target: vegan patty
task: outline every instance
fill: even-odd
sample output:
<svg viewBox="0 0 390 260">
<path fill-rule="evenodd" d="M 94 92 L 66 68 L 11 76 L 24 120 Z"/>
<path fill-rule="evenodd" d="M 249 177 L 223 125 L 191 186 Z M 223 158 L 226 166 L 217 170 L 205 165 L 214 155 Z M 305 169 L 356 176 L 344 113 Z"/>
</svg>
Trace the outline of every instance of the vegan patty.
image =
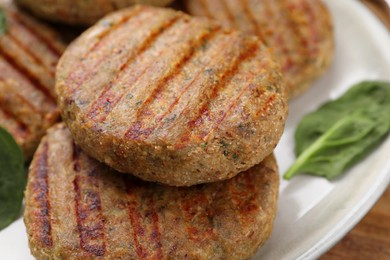
<svg viewBox="0 0 390 260">
<path fill-rule="evenodd" d="M 276 162 L 273 155 L 268 156 L 262 163 L 226 181 L 183 188 L 164 186 L 139 180 L 132 176 L 120 174 L 89 157 L 76 146 L 64 124 L 60 124 L 48 130 L 47 136 L 43 138 L 30 167 L 26 192 L 24 218 L 27 229 L 31 252 L 38 259 L 89 259 L 93 258 L 102 259 L 248 259 L 270 235 L 277 207 L 278 185 L 279 179 Z"/>
<path fill-rule="evenodd" d="M 5 34 L 0 37 L 0 126 L 3 127 L 11 133 L 24 152 L 26 159 L 30 158 L 37 147 L 41 138 L 44 134 L 46 129 L 54 123 L 60 115 L 56 105 L 56 95 L 54 89 L 54 79 L 56 64 L 65 47 L 61 42 L 58 35 L 54 33 L 51 29 L 39 23 L 32 18 L 19 11 L 13 6 L 4 1 L 0 1 L 0 8 L 5 12 L 7 24 L 7 30 Z"/>
<path fill-rule="evenodd" d="M 15 2 L 31 11 L 33 13 L 38 16 L 49 20 L 73 25 L 77 24 L 82 25 L 91 25 L 108 13 L 130 6 L 138 4 L 161 6 L 166 6 L 174 0 L 101 0 L 95 1 L 87 0 L 15 0 Z"/>
<path fill-rule="evenodd" d="M 227 179 L 259 163 L 273 151 L 283 131 L 287 110 L 286 100 L 280 72 L 269 51 L 257 38 L 235 31 L 225 31 L 217 24 L 205 18 L 196 18 L 168 9 L 139 6 L 118 12 L 106 17 L 78 38 L 67 50 L 60 60 L 57 70 L 56 90 L 59 96 L 58 101 L 63 119 L 69 127 L 76 142 L 89 155 L 121 172 L 133 174 L 145 180 L 180 186 L 187 186 Z"/>
<path fill-rule="evenodd" d="M 251 34 L 256 35 L 270 47 L 274 48 L 275 54 L 281 64 L 281 66 L 289 98 L 292 98 L 302 93 L 309 88 L 311 84 L 323 74 L 329 67 L 333 56 L 334 48 L 334 41 L 331 15 L 321 0 L 217 0 L 185 0 L 186 7 L 188 12 L 193 15 L 205 16 L 220 21 L 226 28 L 235 28 Z"/>
</svg>

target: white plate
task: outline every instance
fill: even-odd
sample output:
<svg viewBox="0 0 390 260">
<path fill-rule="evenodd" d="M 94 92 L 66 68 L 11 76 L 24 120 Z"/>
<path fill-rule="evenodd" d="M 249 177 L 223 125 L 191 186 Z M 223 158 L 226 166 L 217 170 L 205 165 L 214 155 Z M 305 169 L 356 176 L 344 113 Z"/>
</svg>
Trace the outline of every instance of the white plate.
<svg viewBox="0 0 390 260">
<path fill-rule="evenodd" d="M 324 179 L 308 176 L 298 176 L 289 182 L 281 180 L 279 209 L 272 237 L 256 255 L 254 259 L 312 259 L 318 257 L 332 246 L 350 230 L 367 212 L 384 191 L 390 181 L 390 137 L 374 153 L 348 172 L 341 178 L 331 182 Z M 293 149 L 294 145 L 293 134 L 296 126 L 302 116 L 318 107 L 322 102 L 340 96 L 351 84 L 367 79 L 379 79 L 390 80 L 390 34 L 377 18 L 373 15 L 359 2 L 355 0 L 326 0 L 333 14 L 336 33 L 336 53 L 334 62 L 328 73 L 319 81 L 303 96 L 290 103 L 290 115 L 286 125 L 286 130 L 278 147 L 276 153 L 282 175 L 294 159 Z M 33 259 L 29 252 L 25 229 L 21 218 L 6 229 L 0 232 L 0 253 L 2 259 L 15 260 Z"/>
</svg>

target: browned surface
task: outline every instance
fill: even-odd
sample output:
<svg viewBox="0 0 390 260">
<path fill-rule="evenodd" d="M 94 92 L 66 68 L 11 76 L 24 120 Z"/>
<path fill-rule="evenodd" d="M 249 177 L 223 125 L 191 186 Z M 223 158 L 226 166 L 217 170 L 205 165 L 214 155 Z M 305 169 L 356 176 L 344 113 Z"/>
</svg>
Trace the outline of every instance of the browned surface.
<svg viewBox="0 0 390 260">
<path fill-rule="evenodd" d="M 215 19 L 222 22 L 224 26 L 229 28 L 233 27 L 245 32 L 255 35 L 262 39 L 269 47 L 273 48 L 275 55 L 280 61 L 286 84 L 288 94 L 290 98 L 302 93 L 305 90 L 319 77 L 324 73 L 329 66 L 333 56 L 333 39 L 332 20 L 327 9 L 320 0 L 184 0 L 189 14 L 204 16 Z"/>
<path fill-rule="evenodd" d="M 63 117 L 78 144 L 91 156 L 122 172 L 135 174 L 142 179 L 180 186 L 186 186 L 230 178 L 260 162 L 273 151 L 283 131 L 287 108 L 280 72 L 269 51 L 257 38 L 234 31 L 225 31 L 218 25 L 205 18 L 192 18 L 182 13 L 167 9 L 140 6 L 116 13 L 104 19 L 86 32 L 67 49 L 58 66 L 56 88 L 59 95 L 58 101 Z"/>
<path fill-rule="evenodd" d="M 120 9 L 137 4 L 153 5 L 158 6 L 166 6 L 173 2 L 173 0 L 101 0 L 97 1 L 83 0 L 15 0 L 19 5 L 26 8 L 39 17 L 52 21 L 73 25 L 90 25 L 94 23 L 103 16 L 119 9 Z"/>
<path fill-rule="evenodd" d="M 357 226 L 332 249 L 320 258 L 321 260 L 346 259 L 374 259 L 381 260 L 390 259 L 390 186 L 382 197 L 371 210 Z"/>
<path fill-rule="evenodd" d="M 65 48 L 53 31 L 32 19 L 9 5 L 0 2 L 0 5 L 5 8 L 8 27 L 6 34 L 0 37 L 0 125 L 8 130 L 14 137 L 23 150 L 27 159 L 31 157 L 46 129 L 55 122 L 59 115 L 56 105 L 55 99 L 54 82 L 55 68 L 59 58 Z"/>
<path fill-rule="evenodd" d="M 27 189 L 25 196 L 25 209 L 24 218 L 27 229 L 32 254 L 39 259 L 89 259 L 93 257 L 103 257 L 107 259 L 245 259 L 252 255 L 257 249 L 270 236 L 276 212 L 279 180 L 276 162 L 273 156 L 269 156 L 259 165 L 227 181 L 184 188 L 168 187 L 142 181 L 131 176 L 117 173 L 87 156 L 76 146 L 64 124 L 59 124 L 48 131 L 36 153 L 30 167 Z"/>
</svg>

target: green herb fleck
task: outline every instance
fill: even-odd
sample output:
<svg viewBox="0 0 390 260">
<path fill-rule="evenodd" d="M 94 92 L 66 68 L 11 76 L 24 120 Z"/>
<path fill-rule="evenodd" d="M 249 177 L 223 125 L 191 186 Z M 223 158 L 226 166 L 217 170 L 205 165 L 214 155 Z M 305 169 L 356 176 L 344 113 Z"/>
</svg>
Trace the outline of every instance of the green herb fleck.
<svg viewBox="0 0 390 260">
<path fill-rule="evenodd" d="M 209 68 L 204 71 L 208 74 L 214 73 L 213 72 L 213 68 Z"/>
<path fill-rule="evenodd" d="M 199 46 L 200 51 L 205 51 L 207 48 L 207 41 L 206 41 Z"/>
<path fill-rule="evenodd" d="M 173 115 L 170 117 L 164 119 L 165 124 L 166 123 L 169 123 L 175 120 L 177 116 L 175 113 L 174 115 Z"/>
<path fill-rule="evenodd" d="M 226 141 L 222 139 L 220 142 L 220 143 L 223 148 L 227 148 L 229 145 Z"/>
<path fill-rule="evenodd" d="M 283 178 L 290 179 L 298 173 L 306 173 L 331 179 L 336 177 L 370 153 L 386 136 L 390 130 L 390 83 L 372 81 L 374 82 L 364 82 L 355 85 L 340 98 L 334 101 L 330 101 L 322 106 L 316 111 L 305 116 L 299 124 L 295 134 L 297 161 L 288 169 Z"/>
<path fill-rule="evenodd" d="M 7 131 L 0 127 L 0 206 L 0 230 L 6 227 L 14 221 L 19 215 L 21 208 L 26 181 L 26 177 L 24 167 L 24 160 L 22 151 L 13 138 Z"/>
<path fill-rule="evenodd" d="M 6 33 L 8 28 L 8 24 L 7 23 L 5 11 L 1 8 L 0 9 L 0 37 Z"/>
</svg>

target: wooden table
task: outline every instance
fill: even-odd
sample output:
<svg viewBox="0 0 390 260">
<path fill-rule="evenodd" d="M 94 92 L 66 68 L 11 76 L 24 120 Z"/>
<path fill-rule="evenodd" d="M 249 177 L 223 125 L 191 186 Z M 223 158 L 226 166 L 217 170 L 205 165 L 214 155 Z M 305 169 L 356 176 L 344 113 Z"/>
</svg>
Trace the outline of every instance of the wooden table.
<svg viewBox="0 0 390 260">
<path fill-rule="evenodd" d="M 337 244 L 333 248 L 320 258 L 322 260 L 345 259 L 366 259 L 385 260 L 390 259 L 390 186 L 381 198 L 371 210 L 355 228 L 351 231 Z"/>
</svg>

